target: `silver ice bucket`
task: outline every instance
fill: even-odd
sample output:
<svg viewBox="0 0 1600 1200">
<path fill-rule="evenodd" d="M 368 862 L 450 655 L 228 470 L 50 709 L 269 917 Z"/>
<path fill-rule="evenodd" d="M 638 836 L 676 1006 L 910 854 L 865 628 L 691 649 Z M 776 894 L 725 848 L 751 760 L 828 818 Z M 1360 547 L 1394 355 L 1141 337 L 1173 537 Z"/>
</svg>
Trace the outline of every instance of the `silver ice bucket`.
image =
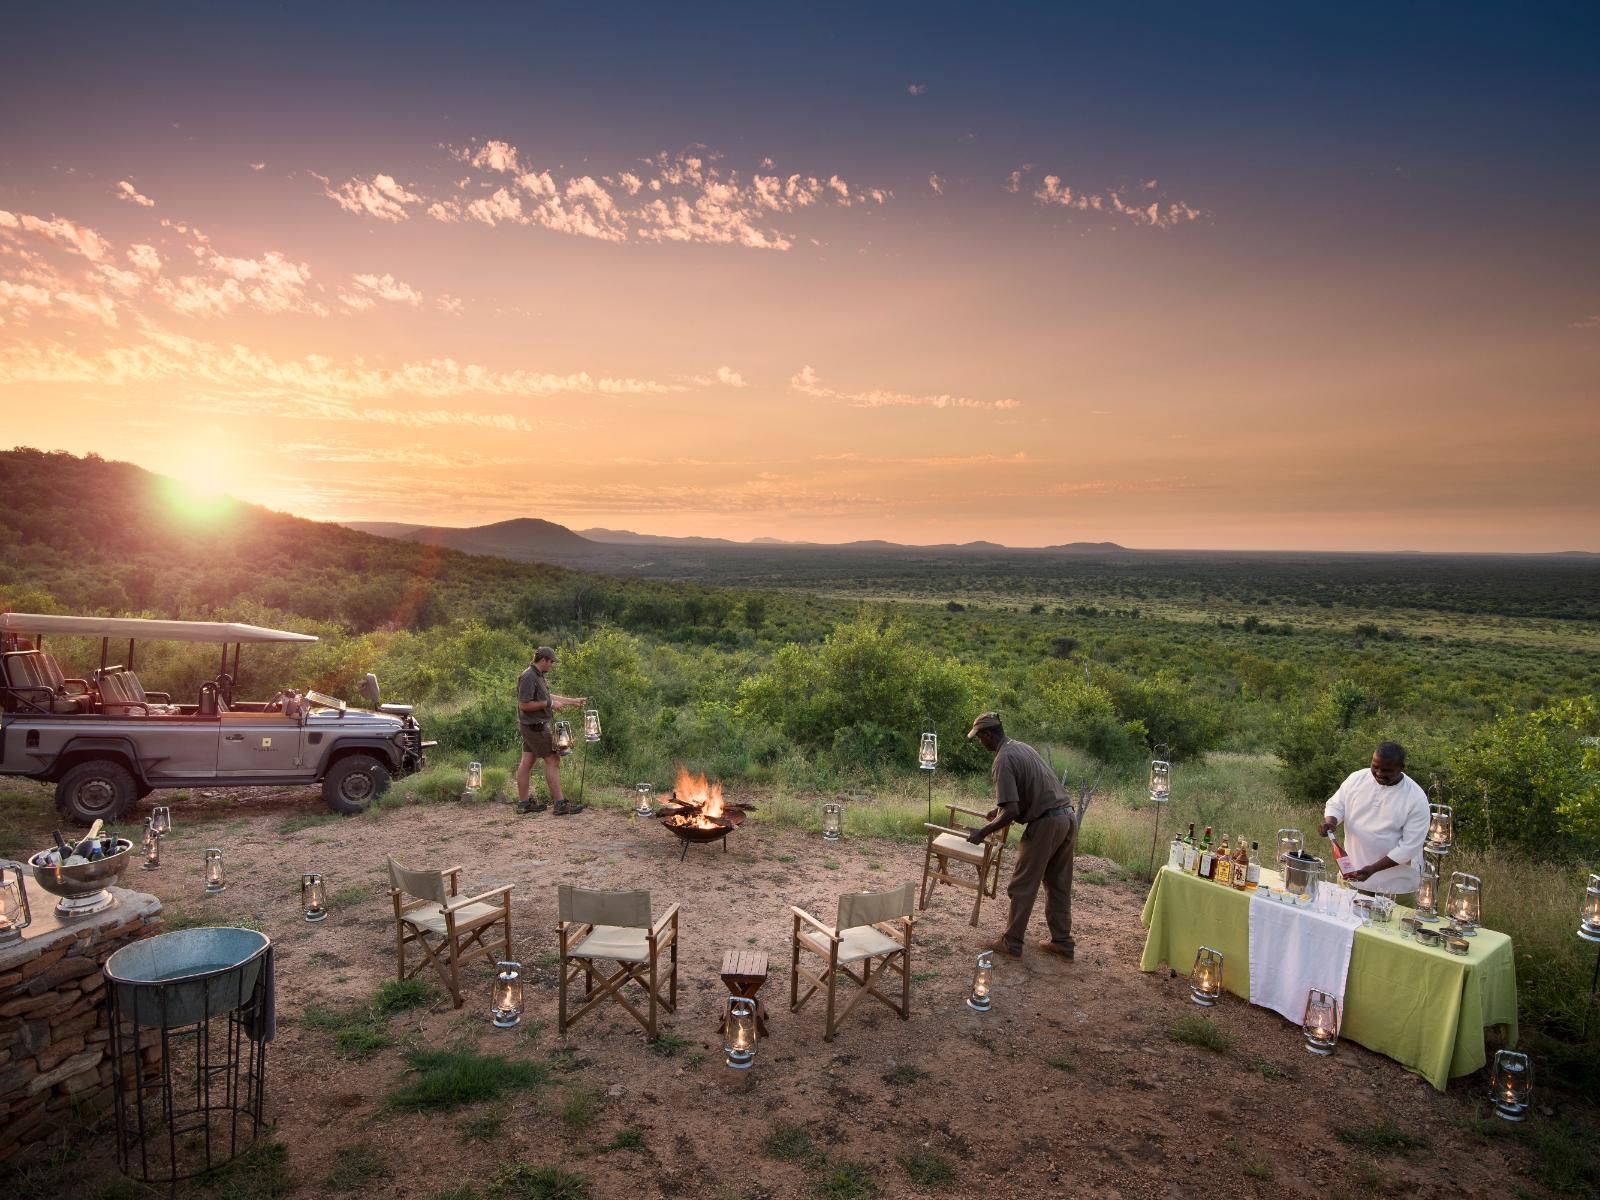
<svg viewBox="0 0 1600 1200">
<path fill-rule="evenodd" d="M 1301 850 L 1287 854 L 1284 858 L 1284 885 L 1286 890 L 1292 894 L 1310 894 L 1315 896 L 1322 874 L 1323 865 L 1320 859 Z"/>
<path fill-rule="evenodd" d="M 106 961 L 103 972 L 116 992 L 115 1000 L 123 1016 L 139 1027 L 170 1028 L 206 1021 L 245 1006 L 255 993 L 270 940 L 264 933 L 241 928 L 218 927 L 181 930 L 134 942 L 114 952 Z"/>
</svg>

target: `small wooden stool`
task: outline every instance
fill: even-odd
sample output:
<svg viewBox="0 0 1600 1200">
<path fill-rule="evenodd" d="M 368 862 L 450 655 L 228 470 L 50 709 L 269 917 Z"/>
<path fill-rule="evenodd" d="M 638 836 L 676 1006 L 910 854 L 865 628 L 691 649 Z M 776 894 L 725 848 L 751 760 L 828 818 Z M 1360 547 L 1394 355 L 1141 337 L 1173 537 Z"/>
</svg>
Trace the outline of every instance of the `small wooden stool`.
<svg viewBox="0 0 1600 1200">
<path fill-rule="evenodd" d="M 768 957 L 765 952 L 754 950 L 730 950 L 725 952 L 720 974 L 731 995 L 756 1000 L 756 1029 L 758 1038 L 767 1036 L 766 1007 L 757 994 L 768 977 Z M 719 1026 L 725 1032 L 725 1012 L 723 1020 L 719 1020 Z"/>
</svg>

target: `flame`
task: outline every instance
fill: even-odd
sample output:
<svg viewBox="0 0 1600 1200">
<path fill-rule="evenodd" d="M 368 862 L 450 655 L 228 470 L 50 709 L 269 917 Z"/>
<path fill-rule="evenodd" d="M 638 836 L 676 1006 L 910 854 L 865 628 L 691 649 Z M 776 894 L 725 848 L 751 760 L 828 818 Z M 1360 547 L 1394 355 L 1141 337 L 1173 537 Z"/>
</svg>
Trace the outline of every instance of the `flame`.
<svg viewBox="0 0 1600 1200">
<path fill-rule="evenodd" d="M 676 797 L 679 802 L 699 809 L 699 816 L 707 818 L 721 817 L 724 812 L 724 802 L 720 781 L 710 782 L 704 774 L 693 775 L 686 768 L 679 766 L 675 782 Z"/>
</svg>

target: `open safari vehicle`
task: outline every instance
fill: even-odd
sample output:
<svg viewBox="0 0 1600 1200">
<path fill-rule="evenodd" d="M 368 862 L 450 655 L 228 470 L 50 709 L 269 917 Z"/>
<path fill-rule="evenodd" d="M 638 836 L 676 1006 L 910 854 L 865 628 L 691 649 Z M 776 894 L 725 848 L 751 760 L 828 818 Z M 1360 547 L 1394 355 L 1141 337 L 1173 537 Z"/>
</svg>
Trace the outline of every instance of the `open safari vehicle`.
<svg viewBox="0 0 1600 1200">
<path fill-rule="evenodd" d="M 136 802 L 158 788 L 321 784 L 327 805 L 336 812 L 358 813 L 395 778 L 422 769 L 428 746 L 409 705 L 380 704 L 377 679 L 369 673 L 360 687 L 373 709 L 355 708 L 318 691 L 281 688 L 265 700 L 249 701 L 235 696 L 243 644 L 316 642 L 315 636 L 232 623 L 0 613 L 0 773 L 56 783 L 56 804 L 64 817 L 83 825 L 120 819 Z M 210 643 L 221 647 L 217 676 L 200 684 L 192 697 L 145 691 L 134 670 L 137 643 L 149 639 Z M 83 675 L 69 676 L 52 654 L 53 638 L 100 638 L 100 664 Z"/>
</svg>

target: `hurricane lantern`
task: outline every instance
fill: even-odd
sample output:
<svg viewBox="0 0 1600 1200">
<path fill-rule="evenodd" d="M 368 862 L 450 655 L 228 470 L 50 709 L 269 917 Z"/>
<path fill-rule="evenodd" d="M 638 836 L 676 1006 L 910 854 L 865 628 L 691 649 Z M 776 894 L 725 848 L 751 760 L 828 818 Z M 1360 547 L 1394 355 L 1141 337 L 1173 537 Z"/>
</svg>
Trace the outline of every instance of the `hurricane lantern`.
<svg viewBox="0 0 1600 1200">
<path fill-rule="evenodd" d="M 1416 898 L 1416 915 L 1419 921 L 1428 924 L 1436 923 L 1440 918 L 1437 912 L 1440 868 L 1437 859 L 1424 851 Z"/>
<path fill-rule="evenodd" d="M 482 763 L 474 761 L 468 763 L 467 772 L 466 787 L 468 791 L 478 791 L 483 785 L 483 770 Z"/>
<path fill-rule="evenodd" d="M 1204 1007 L 1214 1006 L 1221 996 L 1224 960 L 1223 953 L 1211 947 L 1203 946 L 1198 950 L 1190 978 L 1191 993 L 1194 1003 Z"/>
<path fill-rule="evenodd" d="M 326 893 L 323 877 L 320 873 L 309 872 L 302 874 L 301 887 L 301 897 L 304 919 L 308 922 L 319 922 L 327 918 Z"/>
<path fill-rule="evenodd" d="M 1600 875 L 1591 874 L 1588 878 L 1587 886 L 1580 917 L 1579 937 L 1590 942 L 1600 942 Z"/>
<path fill-rule="evenodd" d="M 985 951 L 977 957 L 971 992 L 967 1000 L 968 1007 L 978 1012 L 989 1012 L 992 1006 L 993 958 L 992 952 Z"/>
<path fill-rule="evenodd" d="M 172 831 L 172 821 L 170 808 L 166 806 L 158 806 L 153 808 L 150 820 L 152 830 L 157 837 L 168 836 Z"/>
<path fill-rule="evenodd" d="M 918 758 L 919 768 L 926 771 L 932 771 L 936 769 L 938 764 L 938 743 L 937 734 L 930 730 L 921 734 Z"/>
<path fill-rule="evenodd" d="M 154 827 L 153 817 L 145 823 L 142 839 L 142 850 L 144 857 L 141 869 L 150 870 L 160 869 L 160 838 Z"/>
<path fill-rule="evenodd" d="M 212 894 L 222 892 L 227 887 L 224 870 L 223 853 L 220 848 L 209 848 L 204 851 L 205 891 Z"/>
<path fill-rule="evenodd" d="M 1476 876 L 1463 872 L 1456 872 L 1452 874 L 1447 897 L 1447 914 L 1455 924 L 1460 935 L 1464 937 L 1474 937 L 1477 932 L 1477 926 L 1481 918 L 1481 880 Z"/>
<path fill-rule="evenodd" d="M 1496 1052 L 1491 1072 L 1490 1097 L 1496 1116 L 1511 1122 L 1519 1122 L 1525 1119 L 1530 1107 L 1532 1083 L 1532 1062 L 1525 1053 L 1503 1049 Z"/>
<path fill-rule="evenodd" d="M 840 841 L 842 830 L 842 805 L 835 802 L 823 804 L 822 813 L 822 830 L 824 840 L 832 842 Z"/>
<path fill-rule="evenodd" d="M 494 1026 L 498 1028 L 513 1028 L 520 1024 L 524 1001 L 524 986 L 521 975 L 522 963 L 515 961 L 499 961 L 496 965 L 497 972 L 492 989 L 492 1014 Z"/>
<path fill-rule="evenodd" d="M 1315 1055 L 1326 1056 L 1333 1054 L 1336 1047 L 1339 1022 L 1337 997 L 1319 989 L 1311 988 L 1308 993 L 1302 1026 L 1307 1051 Z"/>
<path fill-rule="evenodd" d="M 1447 854 L 1453 845 L 1454 829 L 1452 808 L 1449 804 L 1435 803 L 1429 805 L 1430 815 L 1426 844 L 1427 849 L 1437 854 Z"/>
<path fill-rule="evenodd" d="M 653 797 L 654 789 L 652 784 L 648 782 L 639 782 L 635 788 L 637 797 L 634 811 L 641 816 L 649 816 L 653 814 Z"/>
<path fill-rule="evenodd" d="M 22 930 L 32 923 L 24 873 L 20 863 L 9 861 L 0 862 L 0 945 L 21 940 Z"/>
<path fill-rule="evenodd" d="M 727 1067 L 740 1070 L 748 1069 L 752 1066 L 756 1050 L 757 1032 L 756 1020 L 757 1006 L 754 999 L 731 995 L 727 998 L 724 1028 L 725 1037 L 724 1048 Z"/>
<path fill-rule="evenodd" d="M 1150 762 L 1149 777 L 1149 795 L 1153 803 L 1164 804 L 1170 800 L 1171 790 L 1171 763 L 1162 759 L 1155 759 Z"/>
<path fill-rule="evenodd" d="M 583 715 L 583 728 L 585 742 L 594 743 L 601 740 L 601 723 L 599 714 L 597 709 L 585 709 Z"/>
<path fill-rule="evenodd" d="M 569 754 L 573 747 L 573 738 L 570 723 L 564 720 L 555 721 L 554 730 L 554 746 L 557 752 L 562 755 Z"/>
</svg>

